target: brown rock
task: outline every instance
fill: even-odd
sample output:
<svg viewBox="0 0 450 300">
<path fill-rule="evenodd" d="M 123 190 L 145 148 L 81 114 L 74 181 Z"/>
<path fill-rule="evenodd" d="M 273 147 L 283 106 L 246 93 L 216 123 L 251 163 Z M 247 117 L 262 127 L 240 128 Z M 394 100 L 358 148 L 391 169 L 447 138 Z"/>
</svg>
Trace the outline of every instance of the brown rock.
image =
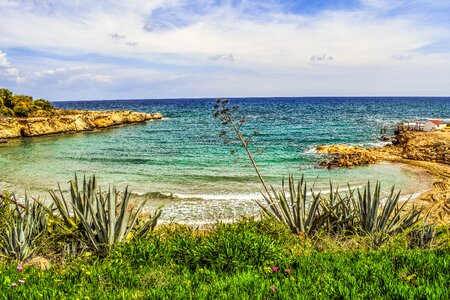
<svg viewBox="0 0 450 300">
<path fill-rule="evenodd" d="M 25 118 L 0 118 L 0 139 L 14 138 L 24 136 L 36 136 L 60 133 L 64 133 L 91 130 L 98 128 L 103 128 L 132 123 L 144 122 L 148 120 L 160 120 L 163 116 L 159 113 L 155 113 L 151 114 L 138 112 L 126 111 L 80 111 L 70 110 L 66 111 L 58 110 L 48 116 L 36 116 Z"/>
<path fill-rule="evenodd" d="M 42 270 L 47 270 L 51 268 L 51 263 L 45 258 L 40 256 L 36 256 L 27 261 L 24 265 L 25 266 L 29 266 L 38 268 Z"/>
</svg>

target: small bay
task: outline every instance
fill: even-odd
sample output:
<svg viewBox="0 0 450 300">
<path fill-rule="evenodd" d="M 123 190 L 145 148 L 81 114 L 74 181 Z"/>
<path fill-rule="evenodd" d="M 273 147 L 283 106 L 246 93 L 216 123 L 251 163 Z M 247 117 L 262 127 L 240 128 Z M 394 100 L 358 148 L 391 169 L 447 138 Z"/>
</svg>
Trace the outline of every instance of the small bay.
<svg viewBox="0 0 450 300">
<path fill-rule="evenodd" d="M 58 181 L 62 187 L 76 174 L 89 176 L 95 174 L 103 187 L 112 184 L 121 187 L 128 185 L 138 198 L 150 198 L 150 207 L 166 204 L 163 218 L 192 223 L 235 218 L 243 214 L 252 214 L 258 211 L 252 200 L 261 198 L 259 194 L 260 186 L 241 149 L 237 146 L 223 144 L 223 138 L 219 137 L 220 123 L 212 117 L 215 99 L 163 99 L 158 100 L 130 100 L 54 102 L 55 107 L 67 109 L 108 110 L 116 109 L 163 113 L 165 120 L 98 131 L 20 139 L 0 146 L 0 190 L 9 189 L 23 196 L 26 187 L 28 194 L 46 197 L 46 190 L 57 187 Z M 251 146 L 255 152 L 257 162 L 269 183 L 279 187 L 282 177 L 292 174 L 298 178 L 303 175 L 319 190 L 327 190 L 330 181 L 345 190 L 347 183 L 354 187 L 360 186 L 369 181 L 381 180 L 385 188 L 395 185 L 404 191 L 404 195 L 415 193 L 427 188 L 423 174 L 402 165 L 385 163 L 351 169 L 340 169 L 328 170 L 316 166 L 323 157 L 314 153 L 315 146 L 326 144 L 347 144 L 361 146 L 384 145 L 379 139 L 381 126 L 392 126 L 401 121 L 433 118 L 450 119 L 450 97 L 444 97 L 315 97 L 311 98 L 247 98 L 231 99 L 232 105 L 240 106 L 240 113 L 248 118 L 243 128 L 245 132 L 258 131 Z M 234 156 L 229 153 L 233 148 L 239 150 Z"/>
</svg>

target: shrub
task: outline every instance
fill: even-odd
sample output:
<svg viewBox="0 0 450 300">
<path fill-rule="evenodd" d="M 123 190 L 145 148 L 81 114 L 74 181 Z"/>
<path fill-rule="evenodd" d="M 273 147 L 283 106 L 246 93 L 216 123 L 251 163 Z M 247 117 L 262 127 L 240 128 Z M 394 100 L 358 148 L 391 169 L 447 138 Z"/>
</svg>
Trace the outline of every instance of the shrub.
<svg viewBox="0 0 450 300">
<path fill-rule="evenodd" d="M 2 107 L 4 108 L 0 108 L 0 116 L 13 117 L 15 116 L 14 111 L 10 108 L 6 107 Z"/>
<path fill-rule="evenodd" d="M 0 89 L 0 115 L 14 117 L 14 116 L 21 117 L 27 117 L 32 113 L 38 111 L 42 111 L 46 112 L 54 110 L 54 108 L 49 101 L 43 99 L 39 99 L 34 102 L 32 97 L 24 95 L 15 95 L 10 91 L 6 89 Z"/>
<path fill-rule="evenodd" d="M 16 104 L 13 109 L 14 114 L 18 117 L 26 117 L 34 110 L 32 105 L 22 102 L 20 102 Z"/>
<path fill-rule="evenodd" d="M 54 109 L 54 108 L 48 100 L 40 99 L 33 101 L 34 108 L 38 110 L 43 110 L 50 111 Z"/>
<path fill-rule="evenodd" d="M 13 93 L 7 89 L 3 88 L 0 88 L 0 98 L 2 101 L 4 106 L 9 107 L 11 107 L 12 103 Z"/>
</svg>

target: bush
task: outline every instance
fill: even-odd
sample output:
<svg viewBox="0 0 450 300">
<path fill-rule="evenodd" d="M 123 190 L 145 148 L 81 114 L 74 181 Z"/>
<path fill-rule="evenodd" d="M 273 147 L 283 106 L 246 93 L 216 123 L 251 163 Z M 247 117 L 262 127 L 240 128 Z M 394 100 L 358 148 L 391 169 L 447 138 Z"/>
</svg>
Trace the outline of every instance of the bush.
<svg viewBox="0 0 450 300">
<path fill-rule="evenodd" d="M 27 117 L 32 111 L 33 113 L 33 106 L 23 102 L 20 102 L 14 106 L 13 110 L 14 114 L 18 117 Z"/>
<path fill-rule="evenodd" d="M 54 108 L 48 100 L 40 99 L 36 100 L 33 103 L 36 110 L 43 110 L 50 111 L 54 109 Z"/>
<path fill-rule="evenodd" d="M 13 117 L 15 116 L 14 112 L 11 108 L 5 107 L 1 108 L 0 109 L 0 116 Z"/>
<path fill-rule="evenodd" d="M 4 106 L 10 107 L 12 104 L 13 93 L 7 89 L 3 88 L 0 88 L 0 98 Z"/>
<path fill-rule="evenodd" d="M 40 99 L 33 101 L 33 98 L 31 96 L 21 95 L 15 95 L 10 91 L 6 89 L 2 88 L 0 91 L 0 115 L 12 117 L 16 116 L 19 117 L 27 117 L 31 114 L 37 111 L 42 111 L 46 112 L 54 110 L 54 108 L 48 100 Z"/>
</svg>

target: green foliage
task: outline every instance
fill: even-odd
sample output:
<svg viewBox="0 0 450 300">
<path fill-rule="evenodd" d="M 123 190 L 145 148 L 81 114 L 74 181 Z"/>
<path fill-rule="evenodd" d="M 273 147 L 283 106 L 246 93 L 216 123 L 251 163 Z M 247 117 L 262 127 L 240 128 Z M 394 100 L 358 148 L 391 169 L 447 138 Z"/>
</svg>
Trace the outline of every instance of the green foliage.
<svg viewBox="0 0 450 300">
<path fill-rule="evenodd" d="M 85 238 L 92 249 L 97 252 L 108 252 L 113 244 L 126 241 L 133 237 L 141 237 L 153 230 L 162 211 L 159 208 L 153 215 L 148 215 L 143 225 L 137 226 L 138 219 L 146 202 L 145 200 L 136 210 L 135 206 L 130 204 L 130 193 L 127 187 L 122 195 L 114 188 L 109 188 L 107 193 L 102 193 L 101 189 L 97 187 L 96 176 L 88 179 L 84 178 L 83 183 L 80 190 L 77 177 L 75 175 L 75 179 L 70 181 L 70 198 L 67 200 L 60 186 L 59 187 L 59 195 L 50 190 L 50 194 L 62 219 L 66 226 L 75 230 L 79 230 Z"/>
<path fill-rule="evenodd" d="M 288 227 L 293 233 L 297 234 L 301 233 L 310 234 L 322 228 L 331 214 L 328 206 L 324 204 L 320 195 L 320 194 L 315 195 L 311 189 L 311 197 L 307 197 L 307 186 L 303 176 L 295 187 L 294 179 L 291 175 L 289 178 L 289 197 L 285 194 L 284 179 L 282 183 L 282 190 L 278 194 L 272 186 L 272 191 L 275 200 L 264 194 L 263 195 L 266 201 L 267 207 L 258 201 L 256 202 L 268 216 L 272 217 Z"/>
<path fill-rule="evenodd" d="M 267 261 L 276 260 L 280 258 L 284 252 L 282 247 L 269 236 L 250 230 L 243 229 L 242 226 L 226 225 L 220 225 L 213 234 L 204 240 L 201 250 L 201 255 L 199 255 L 198 266 L 223 272 L 231 272 L 239 269 L 243 270 L 253 266 L 263 265 Z"/>
<path fill-rule="evenodd" d="M 174 263 L 183 265 L 192 270 L 200 268 L 204 268 L 221 272 L 231 272 L 240 269 L 245 269 L 263 264 L 264 262 L 273 260 L 281 257 L 284 251 L 284 249 L 280 242 L 269 235 L 259 232 L 251 227 L 251 223 L 244 221 L 236 224 L 219 224 L 210 232 L 205 236 L 183 234 L 174 236 L 167 242 L 168 246 L 167 252 Z"/>
<path fill-rule="evenodd" d="M 13 207 L 9 204 L 8 207 L 12 216 L 9 220 L 9 224 L 6 224 L 6 230 L 0 235 L 3 242 L 3 252 L 6 256 L 10 256 L 14 257 L 18 260 L 24 260 L 32 255 L 36 248 L 36 242 L 39 237 L 46 232 L 47 220 L 45 210 L 41 205 L 36 202 L 30 203 L 27 197 L 25 197 L 25 204 L 22 206 L 15 200 L 8 199 L 10 203 L 14 203 Z"/>
<path fill-rule="evenodd" d="M 415 228 L 408 233 L 409 247 L 412 248 L 427 248 L 431 247 L 439 235 L 443 234 L 442 230 L 438 232 L 438 231 L 435 225 L 428 222 L 429 214 L 423 220 L 421 225 Z"/>
<path fill-rule="evenodd" d="M 295 245 L 284 244 L 268 226 L 269 220 L 216 225 L 208 232 L 173 226 L 171 231 L 174 236 L 161 238 L 168 233 L 165 227 L 163 233 L 157 230 L 147 237 L 121 244 L 103 258 L 75 259 L 64 263 L 54 262 L 52 269 L 44 271 L 23 265 L 23 271 L 16 271 L 17 264 L 10 262 L 0 264 L 0 295 L 6 299 L 56 299 L 214 299 L 448 299 L 450 295 L 450 273 L 448 272 L 450 253 L 445 247 L 435 250 L 409 250 L 403 247 L 391 246 L 368 251 L 347 249 L 343 251 L 327 250 L 318 251 L 305 249 L 300 252 L 290 251 L 297 247 L 303 248 L 304 241 L 298 238 Z M 254 250 L 256 241 L 270 241 L 275 247 L 270 251 L 264 252 L 264 259 L 256 259 L 245 253 L 247 249 Z M 195 249 L 193 259 L 200 262 L 205 258 L 212 259 L 195 268 L 190 259 L 178 259 L 185 253 L 179 250 L 177 258 L 172 253 L 183 244 L 185 249 Z M 216 263 L 212 260 L 213 255 L 220 258 Z M 26 281 L 18 285 L 18 279 Z M 237 241 L 236 234 L 243 238 Z M 10 283 L 16 283 L 16 287 L 11 287 Z M 227 263 L 231 263 L 233 267 L 227 267 Z M 241 251 L 235 250 L 238 245 Z M 230 245 L 231 250 L 224 245 Z"/>
<path fill-rule="evenodd" d="M 14 213 L 15 211 L 10 209 L 10 206 L 14 204 L 13 203 L 11 197 L 7 192 L 3 193 L 0 192 L 0 235 L 4 236 L 6 233 L 7 227 L 12 221 L 14 217 Z"/>
<path fill-rule="evenodd" d="M 2 107 L 1 109 L 0 107 L 0 116 L 13 117 L 15 116 L 14 111 L 10 108 L 6 107 Z"/>
<path fill-rule="evenodd" d="M 389 236 L 414 226 L 420 218 L 421 212 L 414 208 L 409 212 L 405 212 L 404 208 L 408 201 L 406 201 L 400 206 L 399 202 L 400 192 L 394 193 L 394 187 L 392 187 L 389 195 L 386 199 L 382 199 L 381 194 L 381 185 L 377 181 L 373 195 L 370 188 L 370 182 L 368 182 L 362 192 L 358 188 L 358 198 L 355 207 L 355 212 L 356 216 L 359 221 L 359 226 L 363 232 L 369 235 L 372 239 L 375 246 L 381 245 Z"/>
<path fill-rule="evenodd" d="M 40 110 L 38 109 L 43 110 L 50 111 L 54 109 L 50 102 L 47 100 L 42 99 L 38 99 L 33 102 L 35 109 Z"/>
<path fill-rule="evenodd" d="M 406 202 L 401 205 L 399 204 L 400 192 L 394 194 L 393 187 L 388 197 L 384 200 L 381 195 L 381 185 L 377 182 L 373 195 L 370 188 L 370 181 L 363 190 L 357 189 L 357 198 L 354 197 L 354 191 L 349 188 L 349 192 L 343 196 L 338 191 L 334 191 L 331 185 L 329 197 L 323 197 L 320 193 L 316 194 L 312 189 L 308 189 L 303 177 L 295 184 L 294 178 L 289 176 L 289 195 L 286 194 L 283 179 L 282 188 L 279 192 L 272 188 L 272 199 L 263 193 L 267 206 L 258 201 L 257 203 L 267 215 L 288 227 L 293 233 L 311 235 L 320 230 L 326 230 L 329 234 L 348 233 L 367 235 L 372 239 L 374 246 L 380 246 L 388 237 L 403 231 L 416 225 L 422 213 L 414 208 L 406 213 L 404 209 Z"/>
<path fill-rule="evenodd" d="M 15 116 L 20 117 L 27 117 L 32 111 L 33 113 L 34 108 L 32 104 L 33 103 L 23 102 L 16 102 L 18 103 L 14 105 L 13 110 Z"/>
<path fill-rule="evenodd" d="M 2 88 L 0 91 L 0 115 L 4 116 L 13 117 L 27 117 L 34 113 L 38 111 L 42 111 L 46 112 L 54 110 L 54 109 L 50 102 L 46 100 L 40 99 L 33 101 L 32 97 L 24 95 L 15 95 L 10 91 L 6 89 Z"/>
<path fill-rule="evenodd" d="M 12 105 L 13 93 L 7 89 L 3 88 L 0 88 L 0 99 L 1 99 L 4 106 L 11 107 Z"/>
</svg>

